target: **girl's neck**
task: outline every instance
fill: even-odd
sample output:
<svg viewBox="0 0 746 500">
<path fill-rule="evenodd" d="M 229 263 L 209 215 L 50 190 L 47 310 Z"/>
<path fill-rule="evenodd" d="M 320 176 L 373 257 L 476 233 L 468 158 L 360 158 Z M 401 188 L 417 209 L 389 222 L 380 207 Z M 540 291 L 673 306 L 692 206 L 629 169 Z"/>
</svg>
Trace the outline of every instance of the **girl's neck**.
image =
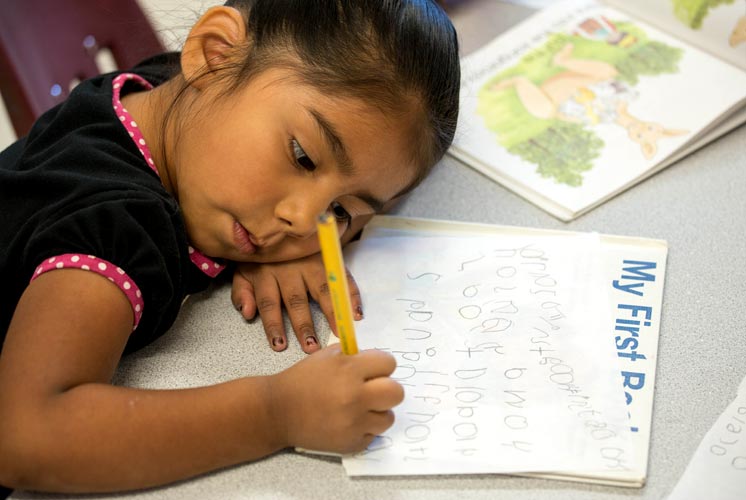
<svg viewBox="0 0 746 500">
<path fill-rule="evenodd" d="M 169 146 L 171 142 L 173 127 L 164 128 L 164 115 L 173 101 L 174 95 L 174 89 L 178 83 L 173 79 L 148 91 L 133 92 L 126 95 L 121 99 L 123 105 L 136 121 L 152 155 L 153 160 L 158 171 L 161 181 L 165 188 L 172 196 L 177 197 L 177 181 L 173 167 L 167 159 L 172 157 Z M 176 120 L 174 116 L 169 122 L 172 123 Z"/>
</svg>

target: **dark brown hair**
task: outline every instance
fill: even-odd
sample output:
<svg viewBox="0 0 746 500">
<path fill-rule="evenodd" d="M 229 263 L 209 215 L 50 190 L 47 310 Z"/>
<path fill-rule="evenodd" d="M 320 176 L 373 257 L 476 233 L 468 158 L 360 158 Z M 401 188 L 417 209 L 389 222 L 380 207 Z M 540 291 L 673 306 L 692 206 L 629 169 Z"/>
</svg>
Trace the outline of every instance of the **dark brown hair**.
<svg viewBox="0 0 746 500">
<path fill-rule="evenodd" d="M 228 81 L 228 93 L 238 89 L 252 77 L 269 68 L 281 66 L 293 69 L 304 82 L 329 95 L 358 98 L 389 112 L 419 111 L 422 119 L 412 146 L 412 160 L 417 168 L 416 177 L 406 191 L 416 187 L 453 142 L 459 106 L 460 69 L 456 31 L 441 7 L 434 0 L 228 0 L 225 5 L 235 8 L 242 13 L 246 23 L 247 42 L 238 64 L 221 66 L 210 73 Z"/>
</svg>

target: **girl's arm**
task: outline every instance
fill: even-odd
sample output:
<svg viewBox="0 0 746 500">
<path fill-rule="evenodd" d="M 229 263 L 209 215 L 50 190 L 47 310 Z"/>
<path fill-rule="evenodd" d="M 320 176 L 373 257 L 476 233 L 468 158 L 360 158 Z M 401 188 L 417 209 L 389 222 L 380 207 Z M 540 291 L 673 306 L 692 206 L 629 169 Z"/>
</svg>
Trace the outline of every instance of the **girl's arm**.
<svg viewBox="0 0 746 500">
<path fill-rule="evenodd" d="M 17 306 L 0 357 L 0 483 L 16 488 L 65 492 L 115 491 L 159 485 L 261 457 L 290 445 L 347 452 L 361 449 L 394 421 L 390 408 L 402 401 L 402 388 L 388 377 L 396 365 L 392 357 L 372 350 L 359 356 L 344 356 L 331 347 L 275 376 L 244 378 L 204 388 L 173 390 L 144 390 L 111 386 L 110 382 L 132 327 L 132 308 L 122 292 L 102 277 L 83 270 L 60 270 L 47 272 L 29 285 Z M 308 384 L 304 381 L 333 380 L 341 375 L 346 384 Z"/>
</svg>

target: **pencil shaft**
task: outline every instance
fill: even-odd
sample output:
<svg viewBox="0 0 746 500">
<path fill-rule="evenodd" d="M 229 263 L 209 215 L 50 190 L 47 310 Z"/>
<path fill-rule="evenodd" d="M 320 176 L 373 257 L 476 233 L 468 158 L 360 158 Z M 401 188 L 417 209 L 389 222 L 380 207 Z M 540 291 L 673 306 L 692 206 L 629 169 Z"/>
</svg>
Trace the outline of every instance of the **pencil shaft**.
<svg viewBox="0 0 746 500">
<path fill-rule="evenodd" d="M 323 215 L 319 217 L 318 235 L 328 284 L 334 312 L 337 333 L 339 337 L 343 353 L 348 354 L 356 354 L 358 350 L 354 328 L 349 290 L 335 218 Z"/>
</svg>

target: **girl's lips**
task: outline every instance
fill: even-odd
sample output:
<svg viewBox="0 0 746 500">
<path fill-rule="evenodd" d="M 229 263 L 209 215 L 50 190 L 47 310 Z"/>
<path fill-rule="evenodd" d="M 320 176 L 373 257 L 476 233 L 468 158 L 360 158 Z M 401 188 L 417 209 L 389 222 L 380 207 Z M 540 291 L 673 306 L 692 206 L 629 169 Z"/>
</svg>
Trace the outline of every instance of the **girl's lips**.
<svg viewBox="0 0 746 500">
<path fill-rule="evenodd" d="M 235 221 L 233 229 L 234 237 L 234 242 L 238 250 L 246 254 L 254 254 L 257 250 L 256 246 L 251 242 L 251 236 L 249 232 L 237 221 Z"/>
</svg>

